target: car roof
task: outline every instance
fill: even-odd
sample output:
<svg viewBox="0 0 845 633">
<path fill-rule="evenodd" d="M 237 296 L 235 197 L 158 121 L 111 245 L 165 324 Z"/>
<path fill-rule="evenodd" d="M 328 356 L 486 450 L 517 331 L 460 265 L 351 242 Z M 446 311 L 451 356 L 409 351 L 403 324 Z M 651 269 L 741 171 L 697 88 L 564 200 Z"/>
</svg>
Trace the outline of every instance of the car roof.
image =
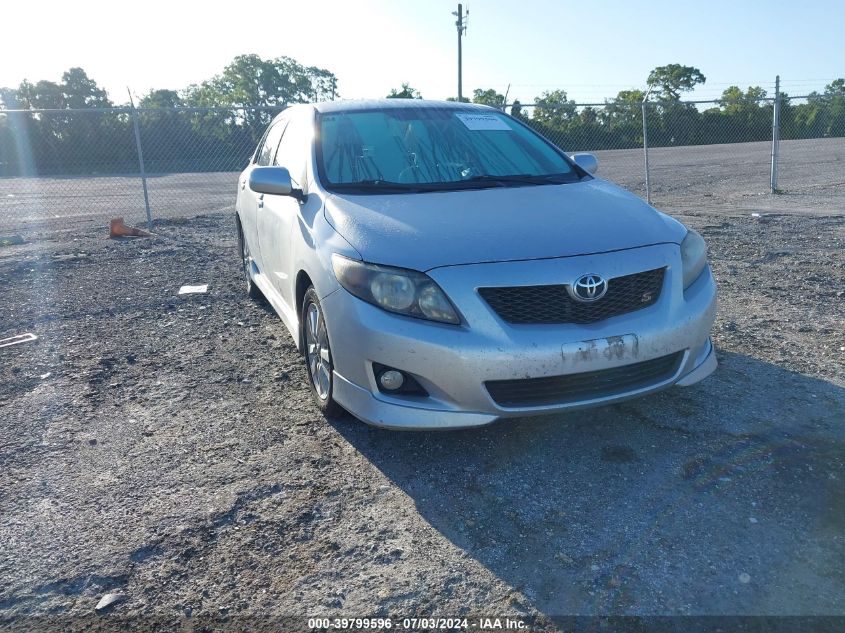
<svg viewBox="0 0 845 633">
<path fill-rule="evenodd" d="M 473 110 L 489 110 L 500 111 L 489 106 L 462 102 L 429 100 L 394 98 L 363 100 L 341 100 L 320 102 L 311 104 L 314 109 L 321 113 L 334 113 L 361 110 L 410 108 L 427 108 Z"/>
</svg>

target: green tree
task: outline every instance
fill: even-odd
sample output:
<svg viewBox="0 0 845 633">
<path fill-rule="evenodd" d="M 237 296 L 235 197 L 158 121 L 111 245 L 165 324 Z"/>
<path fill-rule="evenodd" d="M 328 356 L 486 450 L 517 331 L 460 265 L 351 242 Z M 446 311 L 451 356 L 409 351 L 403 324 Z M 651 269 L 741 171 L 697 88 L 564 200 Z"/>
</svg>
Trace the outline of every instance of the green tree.
<svg viewBox="0 0 845 633">
<path fill-rule="evenodd" d="M 795 113 L 794 118 L 797 138 L 812 138 L 824 136 L 828 127 L 828 111 L 826 101 L 823 95 L 813 90 L 808 96 L 806 102 L 795 107 Z"/>
<path fill-rule="evenodd" d="M 766 96 L 766 90 L 758 86 L 750 86 L 746 91 L 742 91 L 738 86 L 731 86 L 723 91 L 722 96 L 718 101 L 721 109 L 721 116 L 718 120 L 722 131 L 723 141 L 728 142 L 764 140 L 771 136 L 773 106 L 762 101 Z M 711 122 L 707 127 L 713 127 Z"/>
<path fill-rule="evenodd" d="M 737 86 L 731 86 L 723 91 L 722 96 L 718 101 L 724 112 L 730 115 L 745 113 L 759 109 L 761 104 L 761 100 L 765 98 L 767 93 L 764 89 L 758 86 L 751 86 L 744 92 Z"/>
<path fill-rule="evenodd" d="M 493 89 L 481 90 L 483 89 L 474 89 L 473 94 L 472 103 L 486 105 L 498 108 L 502 108 L 504 106 L 505 96 L 497 92 Z"/>
<path fill-rule="evenodd" d="M 311 67 L 307 68 L 292 58 L 286 57 L 265 60 L 254 54 L 237 56 L 220 74 L 198 85 L 189 86 L 181 95 L 186 104 L 191 106 L 231 108 L 232 112 L 227 114 L 211 113 L 197 118 L 197 124 L 218 128 L 218 133 L 227 134 L 225 128 L 245 124 L 254 139 L 260 135 L 275 113 L 293 103 L 303 103 L 331 98 L 331 88 L 337 83 L 333 74 L 326 70 Z"/>
<path fill-rule="evenodd" d="M 177 91 L 168 89 L 152 90 L 140 99 L 137 105 L 141 110 L 138 116 L 141 136 L 144 142 L 144 156 L 147 170 L 164 172 L 176 169 L 186 171 L 197 171 L 201 163 L 207 165 L 209 161 L 218 160 L 230 137 L 239 135 L 238 128 L 231 130 L 226 138 L 221 138 L 210 135 L 195 127 L 196 118 L 204 116 L 199 113 L 176 110 L 185 105 L 183 98 Z M 198 150 L 205 154 L 201 157 L 197 156 Z"/>
<path fill-rule="evenodd" d="M 112 103 L 109 99 L 105 90 L 101 89 L 94 80 L 90 79 L 87 74 L 82 68 L 74 67 L 63 74 L 60 86 L 64 101 L 64 107 L 75 108 L 112 107 Z"/>
<path fill-rule="evenodd" d="M 563 90 L 556 90 L 552 91 L 546 91 L 534 100 L 536 107 L 533 114 L 533 120 L 550 128 L 565 129 L 577 116 L 577 109 L 574 101 L 568 100 L 567 93 Z"/>
<path fill-rule="evenodd" d="M 238 56 L 219 74 L 197 86 L 190 86 L 185 96 L 199 104 L 244 107 L 272 107 L 283 108 L 293 103 L 301 103 L 329 98 L 335 76 L 328 71 L 312 67 L 306 68 L 292 58 L 286 57 L 265 60 L 254 54 Z"/>
<path fill-rule="evenodd" d="M 641 120 L 642 102 L 645 95 L 642 90 L 633 89 L 627 90 L 619 91 L 614 99 L 605 101 L 606 104 L 601 114 L 601 118 L 604 123 L 613 129 L 624 127 L 634 123 L 641 126 Z"/>
<path fill-rule="evenodd" d="M 184 101 L 177 91 L 166 89 L 152 90 L 140 99 L 139 104 L 139 108 L 159 108 L 163 109 L 184 106 Z"/>
<path fill-rule="evenodd" d="M 304 66 L 287 56 L 266 61 L 255 55 L 242 55 L 209 80 L 182 90 L 152 90 L 141 98 L 139 119 L 148 171 L 203 171 L 240 169 L 274 112 L 292 103 L 329 99 L 337 95 L 337 80 L 329 70 Z M 95 113 L 58 112 L 35 114 L 0 114 L 0 171 L 3 175 L 46 173 L 81 173 L 134 170 L 138 168 L 131 117 L 124 113 Z M 106 93 L 81 68 L 71 68 L 63 75 L 60 83 L 44 80 L 34 83 L 24 80 L 17 88 L 0 90 L 3 107 L 41 109 L 95 108 L 112 105 Z M 178 106 L 221 109 L 212 111 L 175 111 Z M 25 148 L 25 155 L 19 155 L 17 148 Z"/>
<path fill-rule="evenodd" d="M 701 113 L 694 104 L 678 102 L 672 102 L 653 106 L 647 107 L 649 134 L 649 139 L 656 144 L 667 145 L 681 145 L 704 144 L 710 142 L 703 133 Z M 656 112 L 659 117 L 659 122 L 655 127 L 652 123 L 652 111 Z"/>
<path fill-rule="evenodd" d="M 670 64 L 654 68 L 649 74 L 646 82 L 649 87 L 659 89 L 657 94 L 662 101 L 679 101 L 681 93 L 692 90 L 696 85 L 706 83 L 706 78 L 698 68 L 676 64 Z"/>
<path fill-rule="evenodd" d="M 839 78 L 828 84 L 825 88 L 825 95 L 831 97 L 845 97 L 845 78 Z"/>
<path fill-rule="evenodd" d="M 701 127 L 702 115 L 694 105 L 680 102 L 681 93 L 691 91 L 696 85 L 706 83 L 706 78 L 698 68 L 676 64 L 670 64 L 652 69 L 647 79 L 647 84 L 654 93 L 660 104 L 647 106 L 649 137 L 655 144 L 680 145 L 702 142 Z M 657 125 L 652 125 L 652 117 L 657 117 Z"/>
<path fill-rule="evenodd" d="M 106 91 L 98 87 L 95 81 L 89 78 L 84 70 L 80 68 L 72 68 L 63 74 L 61 83 L 43 80 L 33 84 L 26 80 L 22 81 L 17 90 L 15 96 L 21 107 L 39 109 L 86 108 L 99 107 L 112 107 L 112 103 L 108 98 Z"/>
<path fill-rule="evenodd" d="M 391 89 L 390 94 L 386 98 L 413 99 L 422 99 L 421 93 L 415 89 L 411 87 L 409 83 L 403 82 L 400 90 Z"/>
<path fill-rule="evenodd" d="M 845 136 L 845 79 L 839 78 L 826 85 L 823 93 L 814 91 L 809 94 L 806 103 L 793 106 L 794 136 L 801 138 L 811 138 L 831 136 Z M 782 126 L 784 119 L 783 106 L 782 104 L 781 116 Z"/>
<path fill-rule="evenodd" d="M 845 136 L 845 79 L 839 78 L 828 84 L 825 88 L 824 96 L 826 101 L 826 105 L 829 111 L 827 126 L 825 133 L 829 136 Z"/>
<path fill-rule="evenodd" d="M 581 124 L 584 125 L 595 125 L 598 121 L 598 112 L 595 108 L 591 106 L 587 106 L 581 110 L 578 116 Z"/>
<path fill-rule="evenodd" d="M 83 171 L 89 169 L 120 168 L 120 138 L 130 138 L 124 133 L 127 122 L 114 113 L 89 114 L 64 111 L 74 108 L 104 108 L 112 105 L 105 91 L 80 68 L 72 68 L 63 74 L 61 82 L 42 80 L 35 83 L 23 80 L 13 95 L 8 92 L 4 95 L 4 101 L 14 101 L 21 108 L 61 110 L 57 112 L 17 115 L 9 128 L 18 139 L 25 139 L 25 156 L 18 156 L 16 169 L 46 173 Z"/>
<path fill-rule="evenodd" d="M 305 69 L 306 74 L 311 84 L 311 90 L 313 94 L 313 101 L 323 101 L 334 100 L 340 96 L 337 91 L 337 79 L 335 75 L 329 71 L 312 66 Z"/>
<path fill-rule="evenodd" d="M 788 94 L 784 92 L 780 92 L 780 135 L 781 139 L 793 139 L 798 137 L 798 131 L 796 123 L 796 111 Z"/>
<path fill-rule="evenodd" d="M 17 92 L 17 100 L 22 108 L 31 109 L 60 109 L 65 107 L 65 102 L 62 88 L 58 83 L 45 80 L 41 80 L 34 84 L 24 79 L 19 86 Z"/>
<path fill-rule="evenodd" d="M 0 109 L 15 109 L 19 107 L 17 96 L 17 89 L 5 87 L 0 87 Z"/>
</svg>

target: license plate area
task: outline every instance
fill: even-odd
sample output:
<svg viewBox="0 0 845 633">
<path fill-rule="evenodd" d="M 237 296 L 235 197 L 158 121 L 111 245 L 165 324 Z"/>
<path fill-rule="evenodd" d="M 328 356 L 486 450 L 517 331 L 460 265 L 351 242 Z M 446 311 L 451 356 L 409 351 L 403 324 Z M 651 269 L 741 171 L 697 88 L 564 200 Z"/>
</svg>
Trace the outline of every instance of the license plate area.
<svg viewBox="0 0 845 633">
<path fill-rule="evenodd" d="M 617 336 L 606 337 L 570 343 L 564 343 L 561 348 L 562 359 L 565 366 L 570 367 L 576 367 L 585 363 L 602 362 L 634 362 L 639 358 L 638 337 L 634 334 L 625 334 Z"/>
</svg>

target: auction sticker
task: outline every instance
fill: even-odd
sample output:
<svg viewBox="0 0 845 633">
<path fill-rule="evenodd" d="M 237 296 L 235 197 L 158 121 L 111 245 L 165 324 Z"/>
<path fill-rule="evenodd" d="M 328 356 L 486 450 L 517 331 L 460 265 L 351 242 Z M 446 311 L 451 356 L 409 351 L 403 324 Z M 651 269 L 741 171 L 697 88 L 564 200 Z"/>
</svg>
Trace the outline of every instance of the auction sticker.
<svg viewBox="0 0 845 633">
<path fill-rule="evenodd" d="M 494 114 L 456 113 L 455 116 L 470 130 L 478 131 L 491 130 L 504 130 L 509 131 L 511 128 L 503 119 Z"/>
</svg>

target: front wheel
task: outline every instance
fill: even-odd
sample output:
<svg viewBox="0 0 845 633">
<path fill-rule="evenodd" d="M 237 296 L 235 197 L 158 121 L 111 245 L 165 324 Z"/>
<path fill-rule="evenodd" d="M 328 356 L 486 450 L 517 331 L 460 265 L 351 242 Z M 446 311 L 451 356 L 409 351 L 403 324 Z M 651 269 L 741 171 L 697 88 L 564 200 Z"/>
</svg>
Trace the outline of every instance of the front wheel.
<svg viewBox="0 0 845 633">
<path fill-rule="evenodd" d="M 335 415 L 341 412 L 341 408 L 333 399 L 333 369 L 331 351 L 323 312 L 316 292 L 312 286 L 308 288 L 304 297 L 301 318 L 302 322 L 306 364 L 312 393 L 318 406 L 323 414 L 329 416 Z"/>
</svg>

